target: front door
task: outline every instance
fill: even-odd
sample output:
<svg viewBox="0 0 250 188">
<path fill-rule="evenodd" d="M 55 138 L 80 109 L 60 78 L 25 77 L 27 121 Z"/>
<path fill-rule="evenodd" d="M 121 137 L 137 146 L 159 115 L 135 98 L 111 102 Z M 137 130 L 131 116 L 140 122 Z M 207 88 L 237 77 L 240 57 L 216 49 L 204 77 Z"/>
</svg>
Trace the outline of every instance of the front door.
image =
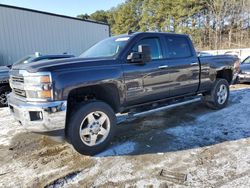
<svg viewBox="0 0 250 188">
<path fill-rule="evenodd" d="M 163 53 L 161 41 L 157 36 L 152 38 L 144 38 L 140 40 L 133 47 L 130 52 L 134 51 L 134 52 L 138 50 L 138 45 L 147 45 L 151 48 L 152 61 L 144 64 L 142 63 L 138 63 L 124 62 L 123 67 L 126 91 L 126 101 L 127 105 L 134 105 L 155 100 L 164 98 L 169 95 L 169 89 L 168 85 L 169 75 L 167 72 L 166 60 L 163 57 Z"/>
</svg>

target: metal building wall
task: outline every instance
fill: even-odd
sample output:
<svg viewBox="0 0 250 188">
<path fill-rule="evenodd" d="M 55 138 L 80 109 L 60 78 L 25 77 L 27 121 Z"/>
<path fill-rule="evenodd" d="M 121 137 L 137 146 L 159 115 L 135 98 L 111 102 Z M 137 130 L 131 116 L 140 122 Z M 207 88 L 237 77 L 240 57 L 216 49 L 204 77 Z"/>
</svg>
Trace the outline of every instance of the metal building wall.
<svg viewBox="0 0 250 188">
<path fill-rule="evenodd" d="M 37 51 L 43 54 L 61 54 L 65 52 L 69 54 L 79 55 L 88 48 L 97 42 L 109 36 L 109 27 L 108 25 L 74 19 L 30 11 L 8 7 L 2 6 L 0 4 L 0 65 L 9 65 L 28 54 L 32 54 Z"/>
</svg>

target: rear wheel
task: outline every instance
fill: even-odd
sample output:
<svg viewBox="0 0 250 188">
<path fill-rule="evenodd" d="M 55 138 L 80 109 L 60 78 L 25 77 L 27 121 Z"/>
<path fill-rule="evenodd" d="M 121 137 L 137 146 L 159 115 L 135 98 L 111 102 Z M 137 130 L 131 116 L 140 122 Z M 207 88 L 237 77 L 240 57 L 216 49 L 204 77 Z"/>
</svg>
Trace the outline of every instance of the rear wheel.
<svg viewBox="0 0 250 188">
<path fill-rule="evenodd" d="M 8 106 L 7 97 L 7 95 L 11 92 L 11 88 L 9 86 L 5 85 L 6 86 L 0 86 L 0 107 L 4 107 Z"/>
<path fill-rule="evenodd" d="M 227 81 L 228 80 L 222 79 L 217 79 L 215 82 L 214 86 L 210 93 L 204 96 L 206 105 L 210 108 L 215 109 L 221 109 L 225 107 L 227 105 L 230 92 L 229 91 L 229 85 Z"/>
<path fill-rule="evenodd" d="M 106 147 L 107 147 L 110 142 L 115 134 L 116 118 L 115 114 L 110 106 L 103 102 L 95 102 L 83 103 L 73 115 L 68 125 L 67 132 L 67 136 L 70 142 L 77 151 L 82 154 L 93 155 L 98 153 L 102 151 Z"/>
</svg>

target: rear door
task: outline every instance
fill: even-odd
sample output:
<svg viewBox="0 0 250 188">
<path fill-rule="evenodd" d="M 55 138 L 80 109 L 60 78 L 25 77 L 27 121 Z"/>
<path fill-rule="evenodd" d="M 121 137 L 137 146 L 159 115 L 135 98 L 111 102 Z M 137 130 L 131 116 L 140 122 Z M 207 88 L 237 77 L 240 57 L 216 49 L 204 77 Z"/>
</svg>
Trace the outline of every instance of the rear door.
<svg viewBox="0 0 250 188">
<path fill-rule="evenodd" d="M 196 93 L 198 89 L 199 85 L 199 78 L 200 68 L 199 61 L 193 49 L 192 44 L 188 37 L 184 35 L 166 35 L 165 39 L 166 45 L 166 51 L 169 77 L 170 85 L 170 96 L 176 96 Z"/>
</svg>

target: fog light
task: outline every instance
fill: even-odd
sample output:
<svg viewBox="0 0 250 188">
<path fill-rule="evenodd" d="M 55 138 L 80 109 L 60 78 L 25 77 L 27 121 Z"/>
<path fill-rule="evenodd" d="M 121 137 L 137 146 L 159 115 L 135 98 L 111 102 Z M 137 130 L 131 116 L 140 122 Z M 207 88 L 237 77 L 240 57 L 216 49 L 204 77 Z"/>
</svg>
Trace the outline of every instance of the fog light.
<svg viewBox="0 0 250 188">
<path fill-rule="evenodd" d="M 57 110 L 57 108 L 56 107 L 52 107 L 51 110 L 54 114 Z"/>
<path fill-rule="evenodd" d="M 43 115 L 41 111 L 32 111 L 30 112 L 29 113 L 31 122 L 32 121 L 39 121 L 43 119 Z"/>
</svg>

